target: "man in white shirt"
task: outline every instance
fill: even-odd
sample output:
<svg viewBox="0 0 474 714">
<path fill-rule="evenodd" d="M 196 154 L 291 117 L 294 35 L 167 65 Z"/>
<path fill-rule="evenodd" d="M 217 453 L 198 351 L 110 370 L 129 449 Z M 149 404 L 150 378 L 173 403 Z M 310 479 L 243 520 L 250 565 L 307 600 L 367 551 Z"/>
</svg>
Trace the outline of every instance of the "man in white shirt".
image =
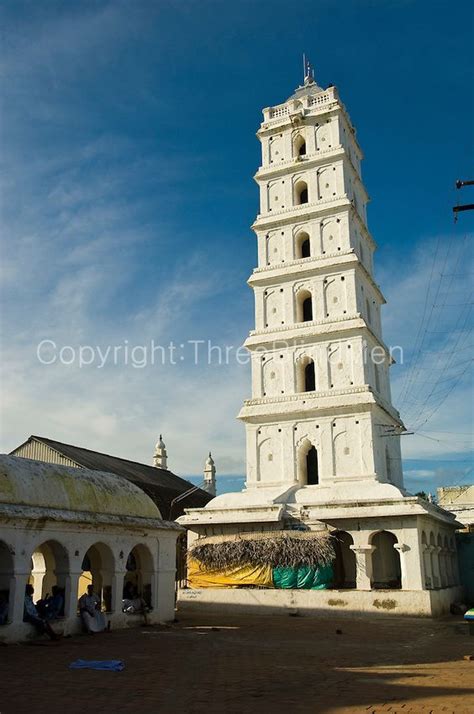
<svg viewBox="0 0 474 714">
<path fill-rule="evenodd" d="M 80 615 L 84 626 L 87 632 L 91 634 L 104 631 L 106 628 L 106 623 L 105 618 L 101 610 L 101 602 L 99 597 L 94 592 L 93 585 L 89 584 L 87 587 L 87 592 L 80 597 L 78 604 Z"/>
</svg>

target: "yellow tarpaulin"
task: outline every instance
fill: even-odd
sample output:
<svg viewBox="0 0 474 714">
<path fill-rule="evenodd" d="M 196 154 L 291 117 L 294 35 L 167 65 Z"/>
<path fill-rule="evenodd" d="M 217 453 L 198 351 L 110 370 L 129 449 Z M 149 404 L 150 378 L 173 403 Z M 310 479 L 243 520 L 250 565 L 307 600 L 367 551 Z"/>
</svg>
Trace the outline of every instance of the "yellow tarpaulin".
<svg viewBox="0 0 474 714">
<path fill-rule="evenodd" d="M 213 571 L 205 570 L 197 560 L 188 557 L 188 586 L 195 589 L 202 588 L 225 588 L 254 586 L 273 587 L 272 570 L 271 565 L 255 566 L 240 566 L 228 568 L 224 571 Z"/>
</svg>

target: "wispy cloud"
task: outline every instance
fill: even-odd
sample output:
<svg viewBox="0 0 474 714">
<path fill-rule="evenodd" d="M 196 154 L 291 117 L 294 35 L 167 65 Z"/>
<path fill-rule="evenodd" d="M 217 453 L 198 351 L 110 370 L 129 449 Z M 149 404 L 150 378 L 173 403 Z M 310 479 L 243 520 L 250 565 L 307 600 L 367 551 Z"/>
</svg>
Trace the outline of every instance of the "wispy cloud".
<svg viewBox="0 0 474 714">
<path fill-rule="evenodd" d="M 185 362 L 136 368 L 124 364 L 84 367 L 40 364 L 36 354 L 38 342 L 46 338 L 60 345 L 124 346 L 183 343 L 190 339 L 220 339 L 219 324 L 226 341 L 239 345 L 246 336 L 248 317 L 239 315 L 231 322 L 215 306 L 227 303 L 236 280 L 203 245 L 188 238 L 178 216 L 187 195 L 188 210 L 207 160 L 204 154 L 184 154 L 169 144 L 165 148 L 145 136 L 133 141 L 115 130 L 83 124 L 78 131 L 74 105 L 64 104 L 64 93 L 55 94 L 59 85 L 67 87 L 70 61 L 74 61 L 74 77 L 82 66 L 96 69 L 97 55 L 90 56 L 89 51 L 103 52 L 98 38 L 117 49 L 117 33 L 127 33 L 126 3 L 114 3 L 96 13 L 52 19 L 50 27 L 36 23 L 26 28 L 24 38 L 17 36 L 3 56 L 3 75 L 20 77 L 19 87 L 8 86 L 15 99 L 4 120 L 3 131 L 10 139 L 3 154 L 2 263 L 2 449 L 10 450 L 32 432 L 148 462 L 159 431 L 165 433 L 172 468 L 182 473 L 199 473 L 210 448 L 229 472 L 243 472 L 243 428 L 235 421 L 243 396 L 249 392 L 248 370 L 238 365 L 194 364 L 188 348 Z M 66 139 L 62 128 L 51 142 L 50 132 L 70 124 Z M 40 113 L 40 127 L 32 130 L 29 122 Z M 37 73 L 41 74 L 42 84 L 35 87 Z M 21 114 L 26 105 L 33 114 Z"/>
<path fill-rule="evenodd" d="M 230 203 L 229 215 L 241 211 L 228 181 L 236 150 L 228 138 L 229 159 L 223 176 L 213 163 L 224 145 L 214 138 L 203 148 L 195 145 L 194 129 L 214 116 L 215 105 L 185 118 L 182 133 L 169 131 L 179 120 L 160 91 L 158 64 L 148 70 L 147 61 L 126 63 L 133 94 L 124 93 L 114 64 L 129 48 L 130 37 L 140 43 L 153 23 L 137 3 L 121 1 L 35 11 L 33 2 L 20 30 L 12 33 L 3 49 L 0 70 L 4 100 L 2 128 L 2 266 L 2 449 L 10 450 L 32 432 L 148 462 L 159 431 L 165 434 L 172 468 L 181 473 L 198 473 L 210 448 L 221 472 L 244 473 L 244 428 L 235 419 L 243 399 L 251 394 L 249 368 L 237 365 L 193 364 L 192 359 L 144 368 L 107 364 L 102 368 L 39 364 L 36 355 L 37 342 L 46 338 L 69 345 L 145 344 L 153 339 L 162 344 L 209 338 L 237 346 L 242 342 L 253 319 L 248 289 L 235 267 L 243 238 L 231 219 L 214 222 L 215 203 L 225 195 Z M 382 264 L 377 276 L 389 300 L 383 314 L 386 342 L 403 345 L 407 362 L 392 369 L 394 402 L 416 434 L 402 438 L 408 481 L 427 485 L 468 476 L 473 391 L 467 373 L 460 375 L 461 363 L 471 355 L 463 311 L 468 303 L 468 278 L 455 276 L 472 270 L 466 245 L 460 254 L 456 235 L 421 241 L 410 251 Z M 417 356 L 418 333 L 429 283 L 429 327 Z M 188 111 L 192 98 L 180 94 L 174 105 Z M 198 210 L 205 199 L 208 216 L 204 225 Z M 406 390 L 407 374 L 414 356 L 417 364 Z M 131 138 L 127 131 L 130 116 L 138 125 Z M 192 22 L 190 7 L 175 9 Z M 225 122 L 218 121 L 213 131 L 227 132 Z M 160 131 L 148 125 L 159 119 Z M 255 121 L 249 108 L 244 120 Z M 235 94 L 226 100 L 235 109 Z M 242 82 L 238 99 L 244 107 Z"/>
<path fill-rule="evenodd" d="M 392 344 L 400 344 L 404 350 L 404 362 L 392 368 L 392 389 L 395 403 L 408 428 L 416 433 L 402 437 L 402 448 L 408 482 L 418 482 L 422 479 L 441 486 L 442 478 L 449 478 L 450 482 L 468 477 L 473 444 L 472 431 L 473 414 L 472 365 L 472 252 L 468 240 L 454 234 L 423 241 L 415 247 L 409 259 L 397 265 L 383 265 L 381 272 L 382 283 L 388 298 L 384 319 L 386 339 Z M 424 460 L 431 468 L 412 469 L 409 465 Z"/>
</svg>

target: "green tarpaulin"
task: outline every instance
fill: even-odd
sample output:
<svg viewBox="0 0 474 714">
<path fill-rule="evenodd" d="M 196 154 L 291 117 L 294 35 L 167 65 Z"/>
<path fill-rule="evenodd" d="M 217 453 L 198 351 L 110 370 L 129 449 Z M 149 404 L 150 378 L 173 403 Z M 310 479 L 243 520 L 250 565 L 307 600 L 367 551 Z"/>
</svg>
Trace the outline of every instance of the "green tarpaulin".
<svg viewBox="0 0 474 714">
<path fill-rule="evenodd" d="M 289 567 L 278 567 L 273 569 L 273 583 L 275 588 L 284 589 L 325 589 L 329 587 L 333 578 L 333 570 L 332 566 L 314 567 L 306 567 L 293 568 Z"/>
</svg>

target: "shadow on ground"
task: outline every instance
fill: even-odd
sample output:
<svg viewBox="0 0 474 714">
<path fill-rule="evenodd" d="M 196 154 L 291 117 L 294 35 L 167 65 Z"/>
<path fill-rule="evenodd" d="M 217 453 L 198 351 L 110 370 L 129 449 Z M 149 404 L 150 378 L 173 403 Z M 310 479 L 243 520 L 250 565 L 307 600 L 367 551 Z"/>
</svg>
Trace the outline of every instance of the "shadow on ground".
<svg viewBox="0 0 474 714">
<path fill-rule="evenodd" d="M 56 712 L 74 714 L 90 707 L 96 712 L 172 713 L 177 712 L 192 713 L 315 712 L 450 712 L 471 714 L 474 710 L 474 662 L 463 657 L 474 653 L 474 637 L 470 637 L 461 619 L 452 618 L 441 620 L 384 618 L 345 620 L 282 616 L 203 615 L 179 615 L 179 621 L 170 627 L 143 628 L 62 640 L 59 644 L 38 641 L 38 646 L 12 645 L 0 648 L 1 714 Z M 79 657 L 85 659 L 124 659 L 126 668 L 120 673 L 68 669 L 69 663 Z"/>
</svg>

